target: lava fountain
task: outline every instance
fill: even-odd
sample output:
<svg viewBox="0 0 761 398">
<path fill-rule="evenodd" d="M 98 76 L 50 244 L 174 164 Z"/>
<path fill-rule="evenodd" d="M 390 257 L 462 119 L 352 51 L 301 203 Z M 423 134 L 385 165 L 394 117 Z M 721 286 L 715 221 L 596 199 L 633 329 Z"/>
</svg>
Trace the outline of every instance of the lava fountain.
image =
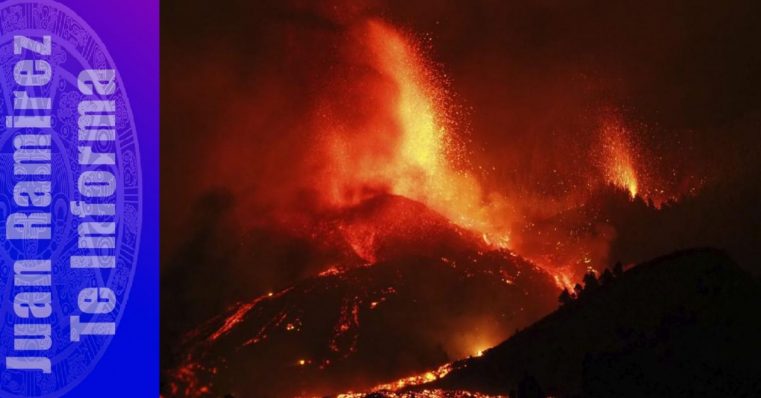
<svg viewBox="0 0 761 398">
<path fill-rule="evenodd" d="M 636 166 L 636 151 L 629 132 L 623 125 L 619 117 L 615 116 L 608 116 L 603 118 L 601 129 L 601 136 L 603 156 L 603 169 L 607 182 L 628 192 L 632 199 L 636 198 L 640 190 Z"/>
<path fill-rule="evenodd" d="M 379 20 L 369 20 L 356 34 L 362 44 L 360 51 L 363 66 L 372 70 L 359 85 L 363 91 L 364 104 L 353 105 L 369 107 L 368 112 L 377 114 L 349 127 L 343 124 L 343 115 L 327 112 L 323 114 L 320 129 L 327 144 L 323 152 L 328 160 L 325 174 L 321 176 L 320 186 L 329 187 L 327 198 L 332 205 L 340 207 L 355 204 L 378 192 L 389 193 L 414 200 L 445 216 L 456 225 L 478 233 L 487 242 L 499 247 L 507 247 L 509 240 L 509 217 L 507 202 L 504 197 L 494 195 L 487 197 L 475 176 L 456 163 L 464 163 L 465 153 L 453 131 L 456 124 L 453 119 L 443 78 L 426 59 L 417 41 Z"/>
</svg>

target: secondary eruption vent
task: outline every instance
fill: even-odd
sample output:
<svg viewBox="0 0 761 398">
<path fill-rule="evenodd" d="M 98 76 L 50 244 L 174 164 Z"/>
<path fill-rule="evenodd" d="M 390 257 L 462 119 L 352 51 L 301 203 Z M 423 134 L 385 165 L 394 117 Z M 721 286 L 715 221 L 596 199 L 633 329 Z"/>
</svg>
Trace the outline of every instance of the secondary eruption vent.
<svg viewBox="0 0 761 398">
<path fill-rule="evenodd" d="M 627 191 L 632 199 L 636 198 L 639 192 L 639 185 L 636 168 L 637 165 L 635 156 L 636 152 L 629 133 L 623 125 L 620 119 L 614 116 L 604 117 L 601 128 L 601 136 L 604 161 L 603 167 L 607 181 L 611 184 Z"/>
<path fill-rule="evenodd" d="M 636 139 L 635 130 L 624 118 L 619 111 L 607 109 L 603 111 L 599 117 L 599 139 L 598 162 L 605 182 L 627 192 L 632 200 L 639 198 L 646 204 L 659 210 L 668 203 L 676 203 L 685 196 L 694 195 L 702 183 L 693 176 L 681 176 L 679 172 L 652 153 L 648 152 L 646 145 Z"/>
</svg>

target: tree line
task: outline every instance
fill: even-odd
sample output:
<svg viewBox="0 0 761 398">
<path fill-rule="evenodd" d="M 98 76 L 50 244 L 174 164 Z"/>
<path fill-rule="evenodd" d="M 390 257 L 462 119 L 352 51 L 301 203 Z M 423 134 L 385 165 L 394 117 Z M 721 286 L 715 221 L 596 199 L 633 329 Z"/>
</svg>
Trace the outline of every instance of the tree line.
<svg viewBox="0 0 761 398">
<path fill-rule="evenodd" d="M 567 305 L 587 295 L 601 286 L 608 285 L 621 276 L 624 272 L 622 263 L 618 260 L 612 268 L 606 268 L 599 278 L 597 277 L 596 273 L 590 270 L 583 276 L 583 286 L 579 283 L 576 284 L 571 293 L 566 287 L 561 293 L 558 299 L 561 305 Z"/>
</svg>

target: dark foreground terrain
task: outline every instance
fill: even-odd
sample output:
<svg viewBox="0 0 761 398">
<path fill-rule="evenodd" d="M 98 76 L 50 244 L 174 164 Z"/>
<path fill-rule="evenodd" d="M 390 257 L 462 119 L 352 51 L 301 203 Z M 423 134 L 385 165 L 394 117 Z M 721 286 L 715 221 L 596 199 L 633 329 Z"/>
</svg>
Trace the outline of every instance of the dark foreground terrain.
<svg viewBox="0 0 761 398">
<path fill-rule="evenodd" d="M 478 357 L 455 363 L 453 371 L 439 380 L 407 390 L 406 396 L 416 396 L 415 391 L 436 390 L 446 397 L 446 391 L 467 391 L 516 397 L 761 397 L 761 283 L 743 271 L 721 250 L 702 249 L 679 252 L 644 263 L 603 282 L 586 287 L 576 299 L 568 301 L 558 310 Z M 376 397 L 401 395 L 381 392 L 370 395 Z"/>
</svg>

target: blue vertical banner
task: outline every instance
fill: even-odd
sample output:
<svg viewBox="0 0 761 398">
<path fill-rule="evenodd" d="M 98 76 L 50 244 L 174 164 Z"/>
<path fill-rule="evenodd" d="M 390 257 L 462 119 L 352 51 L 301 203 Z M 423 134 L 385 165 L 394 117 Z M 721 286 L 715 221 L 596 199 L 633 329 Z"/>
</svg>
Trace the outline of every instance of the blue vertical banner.
<svg viewBox="0 0 761 398">
<path fill-rule="evenodd" d="M 158 397 L 158 1 L 83 1 L 11 0 L 0 2 L 0 202 L 0 397 Z"/>
</svg>

